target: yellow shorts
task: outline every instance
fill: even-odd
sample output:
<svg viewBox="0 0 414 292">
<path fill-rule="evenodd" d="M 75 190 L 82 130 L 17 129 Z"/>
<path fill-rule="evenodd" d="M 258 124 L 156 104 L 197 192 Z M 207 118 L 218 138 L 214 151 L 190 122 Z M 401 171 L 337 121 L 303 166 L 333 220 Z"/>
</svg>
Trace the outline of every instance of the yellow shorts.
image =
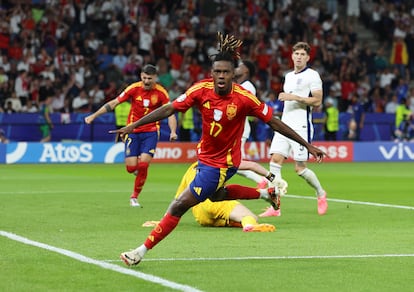
<svg viewBox="0 0 414 292">
<path fill-rule="evenodd" d="M 239 202 L 234 200 L 228 201 L 213 202 L 208 199 L 205 201 L 200 203 L 192 208 L 192 212 L 195 219 L 200 225 L 205 226 L 213 226 L 220 227 L 229 226 L 229 219 L 231 211 L 235 208 L 236 205 L 240 204 Z M 177 198 L 181 193 L 191 182 L 194 178 L 196 174 L 197 161 L 189 167 L 184 175 L 178 188 L 176 194 Z"/>
</svg>

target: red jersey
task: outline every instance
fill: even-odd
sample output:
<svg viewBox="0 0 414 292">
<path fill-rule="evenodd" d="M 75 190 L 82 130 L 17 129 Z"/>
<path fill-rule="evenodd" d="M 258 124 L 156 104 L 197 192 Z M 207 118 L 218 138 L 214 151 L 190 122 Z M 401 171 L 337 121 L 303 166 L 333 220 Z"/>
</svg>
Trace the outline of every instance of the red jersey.
<svg viewBox="0 0 414 292">
<path fill-rule="evenodd" d="M 241 140 L 246 116 L 254 116 L 266 123 L 272 118 L 272 109 L 270 108 L 247 90 L 237 84 L 233 83 L 231 92 L 225 96 L 220 96 L 215 93 L 213 79 L 207 79 L 199 82 L 190 87 L 185 93 L 172 102 L 173 106 L 177 111 L 184 112 L 194 105 L 198 107 L 202 117 L 202 134 L 201 139 L 197 147 L 198 158 L 200 162 L 209 166 L 223 168 L 234 166 L 238 167 L 241 161 Z"/>
<path fill-rule="evenodd" d="M 150 90 L 144 90 L 142 81 L 131 84 L 116 98 L 120 102 L 124 102 L 129 100 L 131 104 L 131 107 L 127 121 L 127 125 L 131 124 L 151 112 L 165 104 L 169 103 L 169 96 L 167 92 L 164 87 L 159 84 L 155 84 L 154 88 Z M 159 131 L 159 121 L 156 122 L 150 123 L 136 128 L 132 131 L 135 133 Z"/>
</svg>

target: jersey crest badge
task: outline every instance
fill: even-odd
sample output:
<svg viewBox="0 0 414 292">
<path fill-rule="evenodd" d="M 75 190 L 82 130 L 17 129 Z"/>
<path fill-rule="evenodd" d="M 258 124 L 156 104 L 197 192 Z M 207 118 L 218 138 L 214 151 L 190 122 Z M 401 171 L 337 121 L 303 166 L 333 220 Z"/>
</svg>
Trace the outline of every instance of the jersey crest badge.
<svg viewBox="0 0 414 292">
<path fill-rule="evenodd" d="M 156 104 L 158 101 L 158 96 L 156 95 L 152 95 L 151 98 L 151 104 Z"/>
<path fill-rule="evenodd" d="M 220 121 L 222 118 L 223 112 L 221 110 L 215 109 L 214 110 L 214 121 Z"/>
<path fill-rule="evenodd" d="M 236 116 L 237 110 L 237 105 L 236 105 L 232 103 L 232 104 L 227 105 L 226 114 L 228 119 L 231 120 Z"/>
<path fill-rule="evenodd" d="M 143 101 L 143 105 L 144 107 L 148 107 L 150 102 L 148 99 L 144 99 Z"/>
</svg>

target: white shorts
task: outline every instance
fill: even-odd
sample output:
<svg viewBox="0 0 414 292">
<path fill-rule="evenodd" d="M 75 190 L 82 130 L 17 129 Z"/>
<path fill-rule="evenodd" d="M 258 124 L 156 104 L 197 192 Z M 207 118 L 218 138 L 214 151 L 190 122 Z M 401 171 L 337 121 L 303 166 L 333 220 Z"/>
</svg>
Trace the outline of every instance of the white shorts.
<svg viewBox="0 0 414 292">
<path fill-rule="evenodd" d="M 303 146 L 295 141 L 288 138 L 284 136 L 277 132 L 275 132 L 270 148 L 269 154 L 279 154 L 287 158 L 290 156 L 296 161 L 307 161 L 309 158 L 309 153 L 307 149 Z M 304 140 L 309 141 L 308 135 L 307 131 L 296 131 Z"/>
</svg>

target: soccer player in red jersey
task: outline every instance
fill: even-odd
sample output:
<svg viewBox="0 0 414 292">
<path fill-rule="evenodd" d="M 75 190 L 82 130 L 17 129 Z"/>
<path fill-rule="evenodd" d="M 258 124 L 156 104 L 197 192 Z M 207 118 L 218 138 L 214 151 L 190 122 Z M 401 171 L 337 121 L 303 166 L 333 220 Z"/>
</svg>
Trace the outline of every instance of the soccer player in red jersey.
<svg viewBox="0 0 414 292">
<path fill-rule="evenodd" d="M 132 104 L 127 121 L 127 125 L 131 124 L 169 102 L 169 96 L 165 88 L 156 82 L 157 74 L 156 66 L 149 64 L 144 66 L 141 72 L 141 81 L 133 83 L 125 89 L 115 98 L 106 103 L 94 113 L 84 118 L 87 124 L 92 123 L 98 116 L 111 111 L 119 104 L 128 101 Z M 134 189 L 130 197 L 130 205 L 134 207 L 141 207 L 137 199 L 146 181 L 149 165 L 154 155 L 159 136 L 159 121 L 154 121 L 134 128 L 129 134 L 124 136 L 123 140 L 125 144 L 125 163 L 127 171 L 135 175 Z M 168 116 L 168 123 L 170 130 L 170 140 L 172 141 L 177 139 L 176 129 L 178 124 L 174 115 Z"/>
<path fill-rule="evenodd" d="M 167 236 L 178 224 L 182 216 L 192 207 L 208 198 L 212 201 L 239 199 L 258 199 L 261 195 L 257 189 L 238 185 L 228 185 L 224 187 L 224 183 L 236 173 L 241 161 L 241 140 L 246 116 L 253 116 L 267 123 L 273 129 L 300 143 L 320 162 L 323 158 L 325 153 L 307 142 L 281 121 L 273 117 L 272 110 L 251 93 L 239 85 L 233 82 L 235 65 L 239 56 L 237 49 L 242 43 L 232 36 L 224 36 L 219 33 L 219 52 L 214 57 L 211 73 L 212 79 L 203 80 L 190 87 L 186 92 L 171 103 L 167 104 L 134 123 L 120 129 L 111 131 L 123 135 L 130 133 L 136 127 L 159 120 L 172 115 L 177 111 L 183 112 L 193 106 L 199 107 L 202 117 L 202 137 L 197 147 L 198 161 L 197 173 L 194 179 L 186 189 L 176 198 L 172 202 L 160 222 L 151 232 L 143 244 L 131 251 L 122 253 L 120 258 L 128 265 L 135 265 L 139 263 L 146 253 Z M 272 201 L 278 200 L 275 194 L 270 192 L 266 195 Z"/>
</svg>

